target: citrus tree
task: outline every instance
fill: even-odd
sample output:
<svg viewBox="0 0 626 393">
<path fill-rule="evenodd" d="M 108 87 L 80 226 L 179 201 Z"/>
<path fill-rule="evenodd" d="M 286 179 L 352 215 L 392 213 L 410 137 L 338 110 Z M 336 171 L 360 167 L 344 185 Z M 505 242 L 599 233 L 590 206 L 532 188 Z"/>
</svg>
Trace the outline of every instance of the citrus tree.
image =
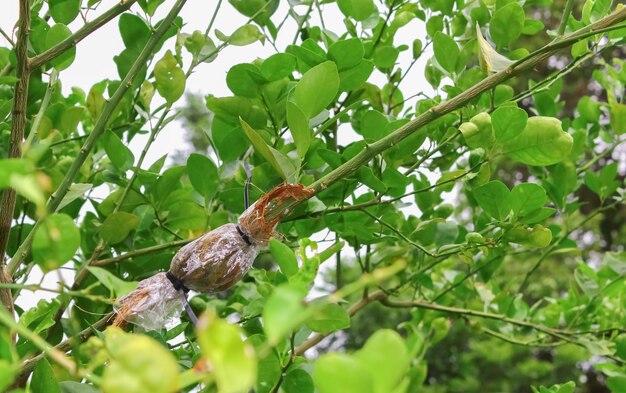
<svg viewBox="0 0 626 393">
<path fill-rule="evenodd" d="M 607 0 L 566 1 L 551 9 L 551 1 L 353 0 L 242 0 L 216 1 L 204 29 L 191 31 L 179 15 L 187 0 L 125 0 L 118 3 L 96 0 L 19 0 L 19 15 L 14 32 L 1 30 L 8 46 L 0 48 L 0 250 L 0 386 L 2 390 L 42 392 L 302 392 L 343 393 L 515 391 L 556 392 L 626 391 L 625 281 L 624 154 L 626 70 L 620 48 L 626 37 L 626 9 Z M 235 221 L 243 211 L 247 177 L 252 202 L 281 183 L 303 184 L 308 197 L 283 200 L 270 213 L 284 217 L 275 236 L 245 278 L 223 293 L 193 295 L 189 303 L 201 319 L 195 327 L 187 316 L 152 332 L 110 326 L 117 299 L 133 290 L 139 281 L 167 269 L 176 251 L 203 233 Z M 104 24 L 117 24 L 124 48 L 112 61 L 120 77 L 63 89 L 64 71 L 75 61 L 77 45 Z M 207 112 L 193 121 L 194 105 L 180 111 L 192 73 L 219 79 L 212 71 L 226 48 L 260 43 L 276 51 L 262 58 L 247 50 L 225 76 L 230 96 L 204 96 Z M 183 115 L 202 149 L 178 162 L 145 159 L 161 132 Z M 248 18 L 247 23 L 222 33 L 213 24 L 228 7 Z M 581 85 L 575 102 L 564 102 L 560 96 L 572 79 Z M 431 85 L 430 94 L 404 82 L 414 74 Z M 127 145 L 141 138 L 146 144 L 135 152 Z M 340 15 L 341 25 L 324 19 L 330 14 Z M 55 296 L 36 302 L 42 290 Z"/>
</svg>

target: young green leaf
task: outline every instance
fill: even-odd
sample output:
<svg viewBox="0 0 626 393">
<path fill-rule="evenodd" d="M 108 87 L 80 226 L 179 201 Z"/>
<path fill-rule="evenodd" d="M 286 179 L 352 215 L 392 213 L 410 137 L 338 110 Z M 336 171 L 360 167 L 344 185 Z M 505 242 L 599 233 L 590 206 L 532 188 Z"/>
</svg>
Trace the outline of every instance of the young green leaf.
<svg viewBox="0 0 626 393">
<path fill-rule="evenodd" d="M 555 164 L 565 159 L 571 151 L 573 144 L 573 138 L 561 129 L 561 121 L 555 118 L 539 116 L 535 116 L 528 119 L 526 126 L 522 133 L 513 138 L 508 140 L 503 143 L 503 152 L 508 156 L 518 161 L 528 165 L 539 166 L 546 166 Z"/>
<path fill-rule="evenodd" d="M 511 191 L 510 200 L 513 213 L 518 216 L 524 216 L 533 211 L 543 207 L 547 198 L 546 192 L 540 185 L 529 183 L 522 183 L 515 186 Z"/>
<path fill-rule="evenodd" d="M 487 214 L 496 219 L 502 221 L 506 218 L 511 210 L 510 192 L 506 185 L 500 181 L 494 180 L 475 189 L 473 192 L 474 197 L 480 206 Z"/>
<path fill-rule="evenodd" d="M 45 272 L 55 269 L 67 262 L 73 257 L 80 245 L 80 233 L 72 218 L 65 214 L 55 213 L 45 218 L 42 223 L 36 230 L 33 241 L 32 249 L 33 259 L 42 269 Z"/>
<path fill-rule="evenodd" d="M 169 103 L 175 103 L 183 94 L 185 89 L 186 79 L 185 74 L 179 65 L 169 49 L 162 58 L 155 64 L 154 73 L 157 92 Z"/>
<path fill-rule="evenodd" d="M 118 211 L 108 216 L 100 228 L 99 231 L 100 237 L 109 244 L 115 244 L 124 240 L 132 230 L 136 228 L 139 223 L 139 218 L 135 215 L 130 213 Z"/>
<path fill-rule="evenodd" d="M 64 24 L 66 25 L 72 22 L 78 15 L 80 11 L 81 1 L 79 0 L 49 0 L 48 4 L 50 9 L 50 14 L 55 22 Z"/>
<path fill-rule="evenodd" d="M 369 368 L 361 362 L 353 357 L 345 354 L 335 353 L 329 353 L 321 356 L 315 363 L 313 378 L 316 386 L 320 393 L 375 393 L 373 383 L 373 377 Z M 387 359 L 387 356 L 383 357 L 378 354 L 381 359 Z"/>
<path fill-rule="evenodd" d="M 102 137 L 105 151 L 114 166 L 122 171 L 130 170 L 134 163 L 134 156 L 132 152 L 113 131 L 106 131 Z"/>
<path fill-rule="evenodd" d="M 65 24 L 57 23 L 47 31 L 45 42 L 46 49 L 48 49 L 59 43 L 72 35 L 71 31 Z M 74 61 L 76 54 L 76 47 L 72 46 L 57 57 L 53 59 L 50 63 L 56 70 L 61 71 L 69 67 Z"/>
<path fill-rule="evenodd" d="M 33 393 L 61 393 L 61 389 L 58 381 L 50 364 L 45 357 L 39 360 L 36 365 L 33 373 L 32 380 L 30 384 L 30 388 Z"/>
<path fill-rule="evenodd" d="M 192 153 L 187 160 L 187 172 L 191 183 L 195 190 L 199 193 L 206 199 L 212 198 L 217 192 L 220 182 L 217 166 L 213 162 L 209 157 L 196 153 Z"/>
<path fill-rule="evenodd" d="M 350 317 L 345 308 L 337 304 L 331 304 L 326 304 L 316 309 L 315 310 L 312 315 L 306 322 L 306 326 L 313 331 L 324 334 L 328 334 L 338 330 L 344 329 L 350 327 Z"/>
<path fill-rule="evenodd" d="M 337 67 L 334 62 L 327 61 L 312 68 L 304 74 L 301 80 L 297 83 L 294 93 L 294 99 L 296 104 L 309 119 L 315 116 L 328 106 L 334 99 L 338 91 L 340 82 Z"/>
<path fill-rule="evenodd" d="M 211 367 L 219 392 L 230 393 L 246 392 L 255 384 L 257 373 L 257 360 L 253 346 L 242 339 L 243 332 L 239 326 L 231 324 L 220 318 L 213 312 L 207 312 L 200 320 L 198 328 L 198 342 L 203 355 L 207 358 Z"/>
<path fill-rule="evenodd" d="M 302 160 L 309 148 L 312 140 L 311 130 L 310 129 L 308 120 L 306 116 L 302 111 L 295 103 L 288 100 L 286 114 L 288 124 L 294 140 L 299 158 Z"/>
<path fill-rule="evenodd" d="M 373 381 L 373 393 L 381 393 L 392 392 L 400 383 L 408 369 L 410 362 L 406 346 L 399 334 L 392 330 L 386 329 L 382 329 L 375 332 L 367 341 L 363 348 L 355 354 L 355 358 L 368 369 Z M 379 356 L 384 352 L 387 356 Z"/>
<path fill-rule="evenodd" d="M 127 294 L 136 288 L 138 282 L 128 282 L 121 279 L 116 276 L 111 272 L 103 268 L 94 266 L 88 266 L 87 268 L 91 274 L 93 274 L 105 287 L 111 291 L 111 295 L 117 298 L 121 297 Z"/>
<path fill-rule="evenodd" d="M 522 109 L 512 106 L 503 106 L 496 109 L 491 115 L 491 120 L 496 141 L 501 143 L 513 138 L 522 133 L 528 120 L 528 114 Z"/>
<path fill-rule="evenodd" d="M 280 241 L 274 238 L 271 238 L 269 244 L 269 249 L 272 255 L 275 259 L 281 270 L 285 276 L 290 277 L 297 273 L 298 269 L 298 263 L 295 255 L 293 251 L 286 245 Z"/>
<path fill-rule="evenodd" d="M 496 10 L 493 15 L 489 26 L 491 37 L 498 47 L 509 46 L 519 38 L 523 30 L 525 21 L 525 15 L 522 7 L 516 0 Z"/>
<path fill-rule="evenodd" d="M 437 61 L 442 68 L 451 74 L 455 73 L 456 64 L 460 55 L 460 51 L 454 39 L 441 32 L 437 32 L 433 38 L 433 45 L 435 57 Z"/>
</svg>

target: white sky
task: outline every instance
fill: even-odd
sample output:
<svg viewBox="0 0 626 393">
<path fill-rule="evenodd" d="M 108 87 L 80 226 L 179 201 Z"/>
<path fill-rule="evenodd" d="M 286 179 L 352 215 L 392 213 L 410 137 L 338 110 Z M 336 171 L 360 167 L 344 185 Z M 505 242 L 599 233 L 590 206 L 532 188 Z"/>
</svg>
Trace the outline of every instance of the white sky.
<svg viewBox="0 0 626 393">
<path fill-rule="evenodd" d="M 118 23 L 116 19 L 85 38 L 77 47 L 77 54 L 74 63 L 60 74 L 64 92 L 68 93 L 73 85 L 87 92 L 93 84 L 105 79 L 119 79 L 113 57 L 121 52 L 124 47 L 118 31 Z M 277 52 L 269 43 L 256 43 L 243 47 L 228 47 L 222 51 L 214 62 L 201 65 L 187 81 L 186 91 L 219 96 L 233 95 L 226 86 L 226 73 L 233 65 L 267 57 Z M 163 155 L 186 148 L 180 123 L 174 120 L 161 132 L 149 152 L 143 165 L 147 167 Z M 188 0 L 180 15 L 184 21 L 183 33 L 191 33 L 195 30 L 205 31 L 218 1 Z M 431 96 L 433 90 L 423 78 L 423 71 L 426 60 L 432 56 L 428 49 L 401 84 L 405 98 L 422 91 Z M 246 22 L 247 18 L 238 13 L 228 2 L 224 0 L 214 26 L 227 35 Z M 421 21 L 415 20 L 400 30 L 396 37 L 395 44 L 406 44 L 410 47 L 415 38 L 425 39 L 425 24 Z M 14 38 L 13 29 L 18 17 L 18 1 L 3 1 L 0 16 L 0 27 Z M 340 36 L 345 30 L 342 15 L 335 4 L 322 5 L 327 28 Z M 282 50 L 292 42 L 296 29 L 296 23 L 291 17 L 280 32 L 277 47 Z M 53 293 L 39 292 L 34 296 L 25 291 L 16 303 L 24 308 L 32 307 L 39 299 L 56 297 Z M 272 18 L 277 26 L 289 10 L 288 1 L 282 0 L 279 8 Z M 115 4 L 114 0 L 103 0 L 96 11 L 90 11 L 86 17 L 90 20 Z M 344 144 L 361 138 L 347 127 L 342 129 L 339 141 Z M 146 141 L 146 136 L 137 136 L 130 145 L 137 158 Z M 174 4 L 174 0 L 166 0 L 153 20 L 159 21 Z M 406 69 L 411 60 L 411 49 L 401 53 L 398 61 L 402 69 Z M 54 287 L 60 276 L 49 274 L 44 279 L 45 287 Z M 38 283 L 41 279 L 41 273 L 36 266 L 29 278 L 29 282 Z M 383 75 L 376 70 L 369 80 L 380 85 L 384 82 Z M 75 32 L 83 22 L 80 16 L 69 26 Z M 312 24 L 320 26 L 318 12 L 312 12 Z M 307 6 L 296 6 L 295 11 L 301 15 L 306 12 Z M 173 50 L 175 41 L 171 38 L 163 48 Z M 136 3 L 130 11 L 143 13 Z M 160 98 L 155 94 L 152 107 L 156 107 Z M 6 40 L 0 35 L 0 45 L 7 46 Z M 214 32 L 211 32 L 211 38 L 217 43 Z M 182 98 L 177 105 L 184 104 Z M 65 279 L 70 278 L 63 272 Z"/>
</svg>

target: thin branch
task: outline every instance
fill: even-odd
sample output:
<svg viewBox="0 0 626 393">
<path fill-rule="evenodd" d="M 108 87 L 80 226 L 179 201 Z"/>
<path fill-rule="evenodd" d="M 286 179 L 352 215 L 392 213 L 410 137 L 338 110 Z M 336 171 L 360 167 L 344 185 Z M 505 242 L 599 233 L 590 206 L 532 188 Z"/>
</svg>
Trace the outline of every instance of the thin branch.
<svg viewBox="0 0 626 393">
<path fill-rule="evenodd" d="M 12 47 L 15 47 L 16 45 L 15 43 L 9 35 L 0 27 L 0 33 L 8 42 Z"/>
<path fill-rule="evenodd" d="M 172 23 L 186 2 L 186 0 L 177 0 L 173 7 L 149 40 L 124 79 L 111 98 L 104 107 L 100 116 L 96 124 L 81 149 L 58 189 L 54 193 L 48 204 L 47 208 L 48 212 L 54 212 L 69 189 L 84 162 L 99 138 L 103 133 L 110 118 L 126 93 L 132 85 L 135 77 L 145 65 L 147 60 L 152 54 L 157 45 Z M 41 221 L 37 221 L 33 229 L 18 249 L 8 266 L 8 273 L 13 274 L 19 265 L 24 261 L 30 250 L 34 234 Z"/>
<path fill-rule="evenodd" d="M 567 2 L 564 9 L 561 21 L 559 26 L 558 33 L 559 36 L 563 36 L 565 32 L 567 25 L 567 23 L 571 14 L 575 1 L 573 0 L 567 0 Z"/>
<path fill-rule="evenodd" d="M 33 141 L 35 136 L 38 132 L 38 129 L 45 112 L 49 104 L 52 93 L 56 84 L 58 73 L 56 70 L 53 70 L 50 75 L 49 82 L 38 112 L 33 122 L 29 133 L 23 147 L 24 152 L 28 151 Z"/>
<path fill-rule="evenodd" d="M 76 46 L 79 42 L 98 29 L 116 17 L 130 8 L 137 0 L 127 0 L 118 2 L 117 4 L 90 22 L 85 24 L 78 30 L 70 36 L 44 52 L 34 57 L 29 60 L 29 65 L 31 69 L 36 69 L 40 67 L 44 64 L 54 59 L 62 54 L 71 47 Z"/>
</svg>

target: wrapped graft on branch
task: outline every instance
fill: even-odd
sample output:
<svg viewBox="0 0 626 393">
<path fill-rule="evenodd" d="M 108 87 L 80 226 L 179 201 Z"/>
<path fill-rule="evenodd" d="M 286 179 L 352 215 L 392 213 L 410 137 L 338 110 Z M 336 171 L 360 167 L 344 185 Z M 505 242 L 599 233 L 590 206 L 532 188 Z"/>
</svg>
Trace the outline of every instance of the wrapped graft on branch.
<svg viewBox="0 0 626 393">
<path fill-rule="evenodd" d="M 245 211 L 240 217 L 237 224 L 229 223 L 216 228 L 181 248 L 174 257 L 167 273 L 159 273 L 140 282 L 136 289 L 120 299 L 113 325 L 119 326 L 129 322 L 136 324 L 147 330 L 154 330 L 164 327 L 166 323 L 181 312 L 183 304 L 180 296 L 191 290 L 203 293 L 219 292 L 228 289 L 241 279 L 251 267 L 260 250 L 264 248 L 275 233 L 275 227 L 288 211 L 278 212 L 274 211 L 286 200 L 304 200 L 310 198 L 314 192 L 300 184 L 283 184 L 267 193 Z"/>
</svg>

